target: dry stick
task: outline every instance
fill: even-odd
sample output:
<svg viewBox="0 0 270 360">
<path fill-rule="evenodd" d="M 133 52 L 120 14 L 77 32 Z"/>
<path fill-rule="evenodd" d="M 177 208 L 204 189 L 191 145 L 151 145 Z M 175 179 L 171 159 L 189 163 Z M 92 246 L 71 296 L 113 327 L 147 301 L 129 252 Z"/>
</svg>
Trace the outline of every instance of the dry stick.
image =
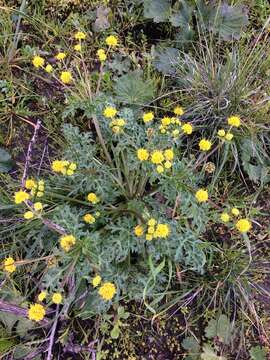
<svg viewBox="0 0 270 360">
<path fill-rule="evenodd" d="M 53 326 L 52 325 L 51 333 L 49 339 L 49 344 L 48 351 L 47 360 L 51 360 L 52 358 L 52 346 L 53 348 L 55 334 L 58 321 L 59 305 L 57 305 L 56 314 Z"/>
<path fill-rule="evenodd" d="M 30 162 L 31 161 L 32 151 L 33 145 L 35 144 L 37 135 L 41 125 L 41 121 L 39 120 L 37 120 L 37 122 L 35 126 L 34 133 L 32 138 L 30 141 L 27 152 L 26 158 L 23 175 L 21 183 L 22 188 L 26 187 L 25 186 L 25 183 L 27 176 L 28 171 Z"/>
</svg>

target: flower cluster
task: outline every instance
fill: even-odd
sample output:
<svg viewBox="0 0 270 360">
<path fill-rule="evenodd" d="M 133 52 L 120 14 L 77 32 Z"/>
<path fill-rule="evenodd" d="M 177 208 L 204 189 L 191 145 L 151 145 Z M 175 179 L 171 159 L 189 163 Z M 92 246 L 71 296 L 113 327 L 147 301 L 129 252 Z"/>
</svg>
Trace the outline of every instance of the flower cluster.
<svg viewBox="0 0 270 360">
<path fill-rule="evenodd" d="M 110 127 L 111 127 L 113 132 L 117 134 L 123 132 L 123 129 L 126 124 L 126 120 L 125 120 L 121 118 L 117 119 L 113 119 L 110 123 Z"/>
<path fill-rule="evenodd" d="M 7 273 L 11 273 L 15 272 L 16 268 L 15 261 L 12 257 L 10 257 L 6 258 L 3 262 L 3 267 L 4 271 L 9 272 Z"/>
<path fill-rule="evenodd" d="M 61 173 L 62 175 L 66 175 L 70 176 L 74 174 L 74 172 L 77 168 L 77 167 L 76 163 L 67 161 L 68 160 L 54 160 L 51 167 L 53 171 L 57 173 Z"/>
<path fill-rule="evenodd" d="M 204 189 L 200 189 L 196 192 L 195 196 L 198 202 L 200 203 L 207 202 L 208 200 L 208 191 Z"/>
<path fill-rule="evenodd" d="M 30 191 L 30 192 L 32 196 L 42 197 L 44 194 L 45 188 L 45 184 L 44 180 L 40 180 L 36 182 L 35 180 L 31 179 L 27 179 L 25 183 L 25 188 L 32 191 Z"/>
<path fill-rule="evenodd" d="M 101 63 L 105 61 L 107 58 L 107 54 L 110 48 L 113 48 L 117 46 L 118 44 L 118 38 L 116 36 L 110 35 L 105 40 L 107 46 L 109 46 L 109 48 L 107 52 L 103 49 L 102 48 L 97 50 L 97 56 L 99 60 Z"/>
<path fill-rule="evenodd" d="M 63 298 L 62 294 L 59 292 L 57 292 L 52 295 L 51 299 L 54 304 L 60 304 L 62 302 Z M 38 301 L 43 302 L 47 297 L 47 292 L 45 291 L 41 291 L 38 296 Z"/>
<path fill-rule="evenodd" d="M 100 198 L 94 193 L 89 193 L 87 196 L 87 200 L 91 203 L 95 205 L 96 204 L 100 201 Z"/>
<path fill-rule="evenodd" d="M 76 40 L 79 42 L 74 45 L 74 50 L 78 52 L 80 52 L 82 49 L 81 41 L 86 39 L 86 35 L 85 33 L 81 31 L 77 31 L 74 35 L 75 40 Z"/>
<path fill-rule="evenodd" d="M 169 225 L 161 223 L 158 223 L 154 218 L 150 218 L 147 223 L 147 227 L 146 236 L 145 235 L 146 240 L 150 241 L 153 239 L 162 238 L 166 238 L 170 235 L 170 230 Z M 145 231 L 143 225 L 138 225 L 134 228 L 134 232 L 137 237 L 141 237 L 143 236 Z"/>
<path fill-rule="evenodd" d="M 167 149 L 163 151 L 159 150 L 154 150 L 151 154 L 145 149 L 141 148 L 137 150 L 137 156 L 140 161 L 146 161 L 149 159 L 152 164 L 156 165 L 156 169 L 158 173 L 160 173 L 164 172 L 164 169 L 170 169 L 172 166 L 172 161 L 174 158 L 174 154 L 173 149 Z"/>
<path fill-rule="evenodd" d="M 235 224 L 235 226 L 238 231 L 242 233 L 246 233 L 250 230 L 252 226 L 251 222 L 248 219 L 244 218 L 240 218 Z M 224 211 L 220 216 L 220 220 L 225 223 L 227 223 L 231 220 L 231 215 L 237 218 L 240 214 L 240 211 L 236 208 L 235 207 L 230 210 L 230 213 L 228 211 Z"/>
<path fill-rule="evenodd" d="M 112 300 L 112 299 L 116 293 L 116 288 L 114 284 L 110 282 L 104 282 L 102 285 L 102 279 L 100 275 L 96 275 L 92 280 L 92 285 L 94 288 L 100 287 L 98 291 L 99 295 L 106 301 L 108 301 Z"/>
<path fill-rule="evenodd" d="M 209 151 L 211 149 L 212 145 L 211 141 L 203 138 L 204 139 L 201 139 L 199 143 L 199 147 L 201 151 Z"/>
<path fill-rule="evenodd" d="M 76 244 L 76 238 L 72 235 L 62 235 L 60 239 L 60 245 L 63 250 L 67 252 Z"/>
<path fill-rule="evenodd" d="M 37 216 L 39 216 L 41 212 L 43 209 L 43 204 L 40 202 L 35 202 L 33 205 L 33 206 L 32 210 L 29 210 L 24 213 L 24 217 L 26 220 L 30 220 L 30 219 L 34 218 L 35 214 Z"/>
<path fill-rule="evenodd" d="M 30 307 L 28 311 L 28 317 L 29 319 L 37 322 L 42 320 L 44 317 L 46 313 L 45 309 L 43 305 L 39 304 L 35 303 L 37 304 L 34 304 L 30 305 Z"/>
<path fill-rule="evenodd" d="M 84 215 L 83 219 L 87 224 L 91 224 L 95 223 L 96 219 L 92 214 L 87 213 L 87 214 Z"/>
<path fill-rule="evenodd" d="M 240 127 L 241 123 L 241 120 L 239 116 L 234 115 L 227 118 L 227 123 L 230 127 L 230 128 L 227 133 L 224 129 L 219 129 L 217 133 L 219 137 L 228 141 L 230 141 L 233 139 L 234 135 L 230 132 L 233 127 L 237 127 L 236 128 Z"/>
</svg>

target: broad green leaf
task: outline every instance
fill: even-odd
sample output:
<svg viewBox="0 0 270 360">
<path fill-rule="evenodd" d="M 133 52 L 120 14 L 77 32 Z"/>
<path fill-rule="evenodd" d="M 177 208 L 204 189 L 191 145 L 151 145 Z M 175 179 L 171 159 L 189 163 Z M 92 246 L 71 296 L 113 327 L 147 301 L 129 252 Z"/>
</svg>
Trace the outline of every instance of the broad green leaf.
<svg viewBox="0 0 270 360">
<path fill-rule="evenodd" d="M 120 333 L 120 329 L 117 323 L 113 328 L 110 334 L 113 339 L 117 339 L 119 337 Z"/>
<path fill-rule="evenodd" d="M 180 53 L 178 49 L 169 47 L 165 48 L 161 48 L 154 50 L 154 57 L 153 66 L 159 71 L 166 75 L 174 75 L 176 72 L 177 67 Z"/>
<path fill-rule="evenodd" d="M 205 333 L 207 338 L 211 339 L 215 337 L 218 337 L 220 341 L 228 345 L 232 336 L 232 327 L 230 322 L 227 316 L 222 314 L 223 315 L 220 315 L 218 319 L 211 319 L 205 329 Z"/>
<path fill-rule="evenodd" d="M 184 349 L 188 351 L 190 359 L 195 360 L 199 359 L 200 353 L 200 346 L 199 344 L 193 336 L 189 336 L 184 339 L 181 344 Z"/>
<path fill-rule="evenodd" d="M 14 163 L 11 157 L 11 156 L 5 149 L 1 148 L 0 149 L 0 173 L 5 173 L 11 170 Z"/>
<path fill-rule="evenodd" d="M 258 345 L 253 347 L 252 347 L 249 352 L 252 360 L 266 360 L 266 356 L 267 354 L 266 349 Z"/>
<path fill-rule="evenodd" d="M 222 356 L 218 356 L 215 352 L 211 347 L 210 345 L 206 344 L 203 347 L 203 353 L 201 355 L 201 359 L 204 360 L 226 360 L 226 358 Z"/>
<path fill-rule="evenodd" d="M 170 2 L 167 0 L 144 0 L 144 17 L 147 18 L 153 19 L 155 23 L 163 22 L 167 20 L 170 13 Z"/>
</svg>

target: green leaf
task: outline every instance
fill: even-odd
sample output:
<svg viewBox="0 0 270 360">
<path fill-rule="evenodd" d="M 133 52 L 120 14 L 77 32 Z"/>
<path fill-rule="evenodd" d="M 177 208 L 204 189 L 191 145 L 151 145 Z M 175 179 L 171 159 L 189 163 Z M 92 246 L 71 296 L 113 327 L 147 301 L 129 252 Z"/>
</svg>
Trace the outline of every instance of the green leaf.
<svg viewBox="0 0 270 360">
<path fill-rule="evenodd" d="M 135 105 L 141 105 L 145 104 L 154 98 L 155 92 L 155 86 L 153 80 L 144 80 L 141 71 L 135 71 L 122 76 L 118 78 L 115 84 L 114 89 L 116 95 L 118 100 L 126 104 Z"/>
<path fill-rule="evenodd" d="M 267 354 L 266 349 L 261 347 L 261 346 L 258 345 L 253 347 L 249 350 L 250 355 L 252 360 L 266 360 L 266 356 Z"/>
<path fill-rule="evenodd" d="M 200 346 L 199 344 L 193 336 L 189 336 L 184 339 L 181 344 L 183 348 L 189 352 L 189 358 L 193 360 L 195 360 L 199 359 L 200 353 Z"/>
<path fill-rule="evenodd" d="M 207 338 L 211 339 L 215 337 L 218 337 L 220 341 L 221 341 L 226 344 L 229 344 L 232 336 L 232 326 L 227 316 L 222 314 L 223 315 L 220 315 L 218 319 L 211 319 L 205 329 L 205 333 Z"/>
<path fill-rule="evenodd" d="M 0 172 L 5 173 L 11 170 L 14 164 L 13 160 L 12 160 L 11 156 L 5 149 L 1 148 L 0 149 Z"/>
<path fill-rule="evenodd" d="M 166 47 L 168 48 L 159 48 L 155 50 L 154 51 L 154 57 L 153 66 L 159 71 L 166 75 L 175 75 L 178 63 L 179 55 L 180 53 L 178 49 L 170 47 Z"/>
<path fill-rule="evenodd" d="M 203 353 L 201 355 L 201 359 L 204 360 L 226 360 L 226 358 L 222 356 L 218 356 L 211 347 L 210 345 L 206 344 L 203 347 Z"/>
<path fill-rule="evenodd" d="M 2 354 L 3 356 L 4 352 L 5 352 L 12 348 L 16 343 L 16 342 L 13 338 L 11 339 L 8 338 L 9 336 L 6 332 L 4 328 L 0 327 L 0 354 Z"/>
<path fill-rule="evenodd" d="M 113 339 L 117 339 L 119 337 L 120 333 L 120 329 L 118 324 L 116 324 L 113 328 L 110 334 Z"/>
<path fill-rule="evenodd" d="M 170 13 L 170 2 L 167 0 L 145 0 L 144 3 L 144 17 L 147 18 L 152 19 L 157 23 L 163 22 L 167 20 Z"/>
<path fill-rule="evenodd" d="M 192 19 L 192 15 L 194 7 L 193 5 L 189 4 L 185 1 L 181 1 L 180 3 L 181 7 L 177 9 L 173 9 L 172 13 L 169 18 L 169 20 L 173 26 L 177 27 L 181 27 L 184 29 L 190 28 L 190 23 Z"/>
</svg>

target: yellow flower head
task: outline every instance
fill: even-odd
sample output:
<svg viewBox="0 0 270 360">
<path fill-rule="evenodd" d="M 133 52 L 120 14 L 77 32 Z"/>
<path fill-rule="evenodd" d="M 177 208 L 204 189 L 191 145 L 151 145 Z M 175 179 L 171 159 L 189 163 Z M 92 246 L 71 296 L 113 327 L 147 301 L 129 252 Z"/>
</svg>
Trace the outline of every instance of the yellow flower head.
<svg viewBox="0 0 270 360">
<path fill-rule="evenodd" d="M 227 133 L 225 136 L 225 138 L 227 141 L 231 141 L 234 135 L 231 133 Z"/>
<path fill-rule="evenodd" d="M 70 71 L 62 71 L 60 77 L 61 81 L 65 84 L 69 84 L 72 80 L 72 75 Z"/>
<path fill-rule="evenodd" d="M 147 230 L 148 234 L 154 234 L 155 230 L 155 227 L 153 226 L 149 226 Z"/>
<path fill-rule="evenodd" d="M 51 64 L 47 64 L 45 68 L 45 70 L 47 73 L 51 73 L 53 70 L 53 68 Z"/>
<path fill-rule="evenodd" d="M 29 190 L 30 190 L 36 187 L 36 182 L 32 179 L 27 179 L 25 182 L 25 188 Z"/>
<path fill-rule="evenodd" d="M 103 112 L 103 115 L 107 118 L 111 118 L 115 117 L 116 113 L 117 115 L 117 110 L 113 107 L 111 106 L 109 106 L 105 108 Z"/>
<path fill-rule="evenodd" d="M 239 127 L 241 124 L 241 122 L 240 117 L 236 116 L 230 116 L 227 120 L 228 124 L 231 126 L 235 127 Z"/>
<path fill-rule="evenodd" d="M 239 217 L 240 211 L 236 208 L 232 208 L 231 211 L 232 214 L 237 217 L 238 215 Z"/>
<path fill-rule="evenodd" d="M 175 115 L 180 116 L 184 114 L 184 111 L 182 107 L 178 106 L 176 107 L 175 107 L 173 111 Z"/>
<path fill-rule="evenodd" d="M 16 267 L 14 259 L 11 257 L 6 258 L 3 262 L 3 266 L 4 270 L 5 271 L 9 273 L 11 273 L 15 271 L 16 269 Z"/>
<path fill-rule="evenodd" d="M 80 31 L 79 31 L 74 34 L 74 38 L 77 40 L 85 40 L 86 38 L 86 34 L 84 32 Z"/>
<path fill-rule="evenodd" d="M 227 212 L 223 212 L 220 216 L 220 218 L 223 222 L 227 223 L 230 219 L 230 217 L 228 213 Z"/>
<path fill-rule="evenodd" d="M 146 112 L 148 113 L 144 113 L 143 116 L 143 121 L 146 123 L 151 121 L 154 119 L 154 115 L 153 112 Z"/>
<path fill-rule="evenodd" d="M 31 211 L 26 211 L 24 214 L 24 218 L 27 220 L 29 220 L 33 218 L 34 217 L 34 213 Z"/>
<path fill-rule="evenodd" d="M 251 222 L 247 219 L 242 219 L 238 220 L 236 224 L 236 228 L 242 233 L 246 233 L 250 230 L 252 226 Z"/>
<path fill-rule="evenodd" d="M 124 131 L 120 128 L 122 127 L 117 126 L 113 126 L 112 129 L 112 131 L 116 134 L 121 133 L 119 132 L 123 132 Z"/>
<path fill-rule="evenodd" d="M 160 174 L 164 172 L 164 167 L 162 165 L 158 165 L 156 168 L 157 172 Z"/>
<path fill-rule="evenodd" d="M 109 282 L 106 282 L 100 287 L 98 292 L 101 297 L 105 300 L 108 301 L 112 299 L 116 293 L 116 288 L 114 284 Z"/>
<path fill-rule="evenodd" d="M 169 117 L 165 117 L 161 119 L 161 122 L 163 126 L 167 126 L 171 124 L 171 118 Z"/>
<path fill-rule="evenodd" d="M 38 56 L 35 56 L 32 61 L 32 62 L 34 66 L 34 67 L 38 68 L 44 66 L 45 61 L 42 57 Z"/>
<path fill-rule="evenodd" d="M 138 225 L 134 228 L 134 232 L 137 237 L 141 237 L 144 233 L 144 231 L 143 226 L 139 225 Z"/>
<path fill-rule="evenodd" d="M 72 235 L 63 235 L 60 239 L 60 245 L 63 250 L 67 252 L 75 245 L 76 241 L 75 237 Z"/>
<path fill-rule="evenodd" d="M 100 285 L 102 279 L 100 275 L 96 275 L 92 280 L 92 284 L 94 288 Z"/>
<path fill-rule="evenodd" d="M 170 161 L 166 161 L 164 164 L 164 165 L 166 169 L 170 169 L 172 167 L 172 163 Z"/>
<path fill-rule="evenodd" d="M 120 118 L 121 119 L 116 120 L 117 125 L 121 127 L 125 126 L 126 122 L 124 119 Z"/>
<path fill-rule="evenodd" d="M 61 293 L 57 292 L 53 294 L 52 297 L 52 302 L 55 304 L 60 304 L 62 301 L 62 297 Z"/>
<path fill-rule="evenodd" d="M 153 239 L 153 235 L 149 234 L 146 234 L 146 239 L 147 241 L 151 241 Z"/>
<path fill-rule="evenodd" d="M 82 48 L 81 44 L 78 44 L 74 45 L 74 50 L 80 52 Z"/>
<path fill-rule="evenodd" d="M 164 238 L 168 237 L 170 233 L 170 229 L 168 225 L 166 224 L 158 224 L 154 233 L 154 237 L 159 238 Z"/>
<path fill-rule="evenodd" d="M 32 304 L 29 309 L 28 312 L 28 317 L 30 320 L 37 321 L 37 322 L 42 320 L 44 318 L 45 314 L 45 308 L 40 304 Z"/>
<path fill-rule="evenodd" d="M 30 196 L 29 194 L 24 191 L 20 190 L 21 191 L 15 192 L 14 197 L 14 202 L 17 204 L 19 204 L 27 200 L 29 200 Z"/>
<path fill-rule="evenodd" d="M 202 139 L 201 141 L 200 139 L 199 146 L 200 150 L 205 151 L 206 151 L 210 150 L 212 145 L 211 141 L 210 141 L 206 139 Z"/>
<path fill-rule="evenodd" d="M 63 52 L 59 52 L 55 57 L 56 59 L 60 61 L 61 60 L 63 60 L 66 56 L 67 55 Z"/>
<path fill-rule="evenodd" d="M 92 203 L 93 204 L 95 204 L 99 202 L 100 200 L 98 196 L 94 193 L 89 193 L 87 197 L 88 201 Z"/>
<path fill-rule="evenodd" d="M 34 209 L 37 211 L 39 211 L 43 210 L 43 206 L 41 202 L 38 202 L 34 203 Z"/>
<path fill-rule="evenodd" d="M 104 62 L 106 60 L 107 56 L 104 50 L 103 49 L 99 49 L 97 52 L 97 55 L 100 61 L 100 62 Z"/>
<path fill-rule="evenodd" d="M 168 149 L 164 151 L 164 155 L 166 160 L 170 161 L 173 160 L 174 156 L 174 154 L 173 149 Z"/>
<path fill-rule="evenodd" d="M 47 292 L 45 291 L 41 291 L 39 295 L 38 294 L 38 299 L 40 302 L 44 301 L 47 295 Z"/>
<path fill-rule="evenodd" d="M 95 222 L 95 217 L 93 215 L 89 214 L 85 214 L 83 218 L 86 223 L 91 224 Z"/>
<path fill-rule="evenodd" d="M 186 123 L 182 125 L 182 129 L 184 133 L 188 135 L 192 134 L 193 128 L 191 124 L 187 123 Z"/>
<path fill-rule="evenodd" d="M 116 37 L 112 35 L 111 35 L 107 37 L 105 41 L 108 46 L 114 47 L 118 45 L 118 41 L 117 37 Z"/>
<path fill-rule="evenodd" d="M 153 152 L 151 156 L 151 162 L 154 164 L 160 164 L 164 161 L 164 157 L 162 152 L 158 150 L 157 150 Z"/>
<path fill-rule="evenodd" d="M 149 225 L 147 226 L 155 226 L 157 222 L 154 218 L 151 218 L 149 219 L 147 224 Z"/>
<path fill-rule="evenodd" d="M 64 160 L 65 161 L 61 160 L 54 160 L 52 164 L 52 169 L 54 172 L 61 173 L 64 175 L 66 174 L 66 167 L 68 166 L 69 162 Z"/>
<path fill-rule="evenodd" d="M 172 131 L 172 135 L 175 137 L 177 137 L 179 135 L 180 131 L 177 129 L 176 129 Z"/>
<path fill-rule="evenodd" d="M 137 156 L 140 161 L 147 161 L 149 157 L 149 152 L 145 149 L 141 148 L 137 150 Z"/>
<path fill-rule="evenodd" d="M 201 202 L 206 202 L 208 199 L 208 194 L 207 190 L 201 189 L 200 189 L 196 192 L 195 196 L 198 202 L 203 203 Z"/>
<path fill-rule="evenodd" d="M 218 130 L 217 134 L 219 135 L 217 136 L 224 137 L 225 135 L 225 130 L 224 129 L 220 129 L 221 130 Z"/>
</svg>

